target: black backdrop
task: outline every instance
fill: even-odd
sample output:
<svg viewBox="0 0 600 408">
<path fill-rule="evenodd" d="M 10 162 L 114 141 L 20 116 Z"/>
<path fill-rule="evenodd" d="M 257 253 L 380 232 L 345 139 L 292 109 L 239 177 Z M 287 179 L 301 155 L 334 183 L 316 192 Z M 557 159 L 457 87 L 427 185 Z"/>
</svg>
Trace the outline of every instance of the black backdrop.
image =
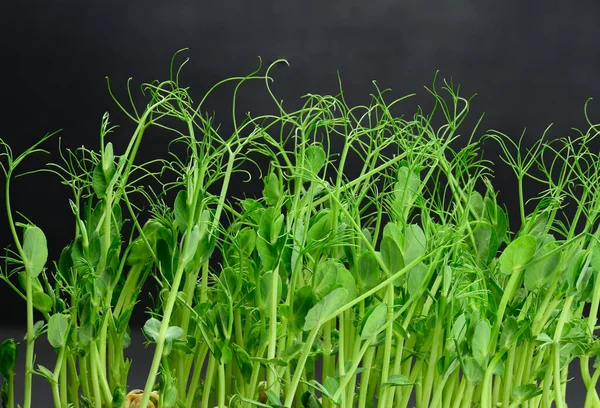
<svg viewBox="0 0 600 408">
<path fill-rule="evenodd" d="M 199 97 L 215 82 L 229 76 L 250 73 L 257 65 L 259 55 L 265 63 L 286 57 L 291 67 L 279 66 L 274 72 L 276 94 L 293 105 L 304 93 L 337 93 L 337 73 L 339 69 L 350 104 L 367 102 L 375 79 L 381 87 L 392 88 L 394 97 L 417 91 L 418 96 L 404 105 L 407 114 L 413 113 L 417 105 L 430 100 L 422 86 L 429 85 L 437 69 L 441 76 L 462 84 L 463 95 L 478 93 L 472 109 L 471 124 L 486 111 L 481 130 L 495 128 L 517 138 L 526 127 L 526 145 L 536 139 L 550 123 L 554 123 L 550 137 L 569 135 L 571 126 L 585 127 L 583 107 L 587 97 L 600 96 L 599 5 L 595 2 L 569 2 L 553 6 L 546 2 L 460 0 L 448 1 L 407 1 L 403 0 L 337 1 L 123 1 L 24 0 L 3 2 L 0 12 L 2 123 L 0 135 L 18 153 L 48 132 L 61 129 L 62 145 L 97 147 L 101 115 L 108 110 L 122 127 L 113 135 L 113 141 L 126 136 L 131 127 L 107 94 L 105 76 L 109 76 L 118 96 L 123 97 L 127 78 L 134 77 L 134 84 L 167 77 L 171 55 L 180 48 L 189 47 L 185 55 L 191 58 L 183 73 L 183 81 L 191 87 L 191 94 Z M 41 227 L 48 235 L 51 255 L 56 256 L 72 235 L 73 223 L 68 204 L 69 192 L 53 175 L 41 174 L 19 179 L 14 183 L 13 206 Z M 24 304 L 4 285 L 0 286 L 0 321 L 3 326 L 24 322 Z M 490 147 L 485 156 L 500 165 L 496 184 L 512 215 L 515 211 L 513 178 L 506 178 L 496 150 Z M 251 89 L 241 94 L 240 111 L 265 112 L 274 106 L 265 94 Z M 228 114 L 230 94 L 225 92 L 210 100 L 211 109 Z M 12 244 L 4 214 L 0 218 L 0 247 Z M 44 165 L 49 158 L 43 155 L 28 160 L 26 170 Z M 161 144 L 146 144 L 148 157 L 163 155 Z M 592 101 L 589 110 L 591 118 L 600 119 L 600 106 Z M 58 138 L 45 144 L 56 158 Z"/>
<path fill-rule="evenodd" d="M 62 144 L 72 147 L 84 144 L 97 148 L 101 115 L 107 110 L 113 115 L 113 122 L 122 126 L 112 138 L 125 137 L 131 128 L 107 94 L 104 76 L 109 76 L 118 95 L 123 98 L 126 78 L 133 76 L 135 83 L 167 78 L 169 60 L 176 50 L 188 46 L 191 60 L 183 74 L 183 81 L 192 87 L 191 93 L 199 98 L 210 85 L 228 76 L 246 74 L 255 68 L 260 55 L 267 64 L 278 58 L 287 58 L 292 66 L 274 70 L 276 94 L 293 105 L 305 93 L 336 93 L 339 69 L 350 104 L 367 102 L 372 80 L 392 89 L 394 97 L 418 91 L 417 98 L 403 106 L 410 115 L 418 104 L 429 100 L 422 86 L 430 84 L 436 69 L 441 76 L 462 84 L 463 94 L 479 93 L 474 102 L 471 125 L 482 112 L 487 112 L 480 130 L 495 128 L 517 138 L 527 128 L 525 144 L 531 144 L 550 123 L 555 123 L 550 137 L 568 136 L 571 127 L 584 127 L 583 104 L 588 97 L 600 97 L 599 3 L 595 1 L 551 2 L 460 0 L 431 1 L 421 0 L 244 1 L 56 0 L 4 0 L 0 5 L 1 137 L 18 153 L 47 133 L 61 128 Z M 55 257 L 71 237 L 73 223 L 68 204 L 69 193 L 52 174 L 40 174 L 16 180 L 13 191 L 13 206 L 41 227 L 48 235 L 51 255 Z M 4 285 L 0 285 L 0 332 L 21 337 L 24 329 L 14 326 L 24 323 L 25 304 Z M 498 151 L 489 146 L 486 157 L 498 163 L 500 171 L 495 182 L 514 219 L 516 204 L 512 198 L 516 188 L 498 159 Z M 252 89 L 241 94 L 241 109 L 259 113 L 272 109 L 272 102 Z M 12 244 L 4 214 L 4 199 L 0 202 L 0 248 Z M 229 94 L 225 93 L 212 99 L 209 106 L 218 112 L 228 112 Z M 165 152 L 159 142 L 145 145 L 150 158 Z M 24 164 L 26 169 L 38 168 L 49 159 L 40 155 Z M 599 103 L 590 104 L 590 117 L 600 119 Z M 45 144 L 56 158 L 57 138 Z M 136 364 L 137 375 L 144 379 L 146 367 Z M 575 407 L 581 393 L 569 393 Z M 36 402 L 48 397 L 36 392 Z M 40 356 L 51 356 L 50 349 Z"/>
</svg>

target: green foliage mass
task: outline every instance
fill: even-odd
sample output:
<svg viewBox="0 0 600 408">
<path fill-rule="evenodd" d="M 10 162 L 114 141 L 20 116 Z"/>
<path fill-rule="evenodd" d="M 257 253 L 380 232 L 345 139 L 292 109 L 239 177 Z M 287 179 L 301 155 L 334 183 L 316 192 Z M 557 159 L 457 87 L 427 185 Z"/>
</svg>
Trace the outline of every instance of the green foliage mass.
<svg viewBox="0 0 600 408">
<path fill-rule="evenodd" d="M 588 407 L 600 407 L 598 392 L 600 341 L 595 333 L 600 295 L 600 157 L 591 147 L 599 128 L 592 123 L 573 137 L 546 141 L 544 136 L 528 147 L 494 130 L 456 144 L 470 105 L 450 80 L 427 89 L 434 101 L 428 112 L 419 107 L 412 116 L 395 114 L 408 98 L 389 101 L 389 92 L 376 86 L 367 105 L 347 106 L 341 86 L 338 95 L 305 94 L 303 107 L 291 111 L 271 92 L 271 74 L 278 61 L 263 71 L 221 81 L 196 104 L 180 81 L 180 69 L 172 62 L 169 80 L 142 85 L 146 101 L 136 104 L 129 88 L 129 105 L 114 101 L 136 126 L 123 149 L 113 146 L 108 114 L 102 118 L 99 151 L 84 147 L 60 152 L 62 161 L 47 166 L 72 192 L 70 205 L 76 223 L 73 237 L 56 260 L 49 259 L 45 232 L 11 208 L 10 188 L 22 160 L 38 152 L 51 133 L 17 157 L 3 140 L 2 169 L 6 177 L 7 218 L 15 244 L 8 249 L 0 278 L 23 298 L 27 312 L 26 359 L 24 408 L 31 408 L 32 374 L 48 380 L 55 407 L 111 407 L 150 406 L 149 401 L 162 407 L 284 407 L 289 408 L 416 407 L 565 407 L 570 362 L 579 358 Z M 148 283 L 154 301 L 144 328 L 151 365 L 145 384 L 132 384 L 126 350 L 130 342 L 130 319 Z M 507 210 L 497 200 L 492 165 L 482 154 L 483 143 L 496 143 L 515 178 L 514 202 L 518 204 L 519 218 L 509 221 Z M 272 98 L 276 114 L 253 115 L 236 112 L 237 91 L 245 82 L 259 80 Z M 206 98 L 225 83 L 235 83 L 230 133 L 225 133 L 204 105 Z M 3 407 L 15 407 L 14 382 L 17 345 L 9 339 L 0 345 Z M 160 158 L 144 163 L 136 157 L 155 134 L 146 134 L 150 128 L 171 136 L 170 149 Z M 34 366 L 35 341 L 48 341 L 56 351 L 56 367 Z M 262 195 L 246 197 L 237 183 L 242 178 L 262 177 Z M 525 183 L 538 183 L 540 196 L 527 196 Z"/>
</svg>

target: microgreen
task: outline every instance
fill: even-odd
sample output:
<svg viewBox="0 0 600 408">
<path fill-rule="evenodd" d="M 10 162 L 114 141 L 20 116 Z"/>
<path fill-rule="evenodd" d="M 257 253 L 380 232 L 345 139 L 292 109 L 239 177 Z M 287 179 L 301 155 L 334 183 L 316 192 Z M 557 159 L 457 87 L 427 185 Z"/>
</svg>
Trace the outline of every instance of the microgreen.
<svg viewBox="0 0 600 408">
<path fill-rule="evenodd" d="M 25 300 L 27 311 L 24 408 L 30 408 L 33 373 L 49 381 L 55 407 L 276 407 L 295 408 L 408 407 L 517 407 L 565 407 L 570 362 L 579 358 L 588 407 L 600 406 L 597 385 L 600 374 L 597 317 L 600 301 L 600 188 L 600 157 L 590 148 L 599 128 L 592 123 L 574 139 L 539 140 L 529 148 L 494 130 L 456 150 L 455 143 L 471 104 L 449 80 L 438 90 L 436 77 L 430 89 L 434 104 L 428 113 L 420 107 L 413 116 L 396 117 L 392 112 L 408 98 L 387 101 L 389 93 L 376 86 L 368 105 L 347 106 L 342 85 L 337 95 L 306 94 L 303 107 L 289 112 L 270 87 L 273 67 L 219 82 L 196 104 L 182 84 L 174 57 L 168 80 L 143 85 L 144 105 L 136 104 L 128 83 L 129 105 L 114 102 L 136 126 L 122 151 L 108 139 L 116 136 L 107 114 L 102 117 L 99 150 L 61 148 L 61 161 L 42 169 L 56 174 L 73 193 L 69 204 L 75 220 L 74 234 L 57 259 L 49 258 L 45 231 L 12 209 L 10 189 L 22 161 L 39 152 L 48 135 L 18 157 L 2 140 L 7 216 L 14 243 L 7 251 L 0 277 Z M 143 328 L 151 366 L 144 384 L 133 384 L 126 349 L 131 341 L 131 320 L 147 282 L 153 284 L 153 303 Z M 493 164 L 481 155 L 484 143 L 497 143 L 517 180 L 519 219 L 510 226 L 507 210 L 498 202 L 493 180 Z M 262 81 L 278 113 L 241 116 L 235 105 L 239 89 L 246 81 Z M 232 103 L 232 132 L 226 134 L 204 107 L 205 99 L 224 83 L 236 83 Z M 15 407 L 16 342 L 7 339 L 0 346 L 3 406 Z M 147 144 L 151 127 L 173 137 L 164 157 L 141 164 L 136 155 Z M 57 352 L 55 367 L 34 366 L 35 341 L 47 341 Z M 263 190 L 251 198 L 241 194 L 237 176 L 262 177 Z M 540 197 L 526 197 L 525 179 L 542 185 Z M 574 216 L 567 216 L 566 203 L 575 204 Z"/>
</svg>

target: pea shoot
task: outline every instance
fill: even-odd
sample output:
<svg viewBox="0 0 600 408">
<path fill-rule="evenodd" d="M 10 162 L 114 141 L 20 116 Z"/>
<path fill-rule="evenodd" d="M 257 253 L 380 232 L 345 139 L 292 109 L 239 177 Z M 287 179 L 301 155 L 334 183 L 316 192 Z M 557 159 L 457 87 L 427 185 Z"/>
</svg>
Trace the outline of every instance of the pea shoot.
<svg viewBox="0 0 600 408">
<path fill-rule="evenodd" d="M 429 89 L 435 103 L 429 113 L 419 108 L 413 116 L 395 117 L 396 105 L 407 104 L 409 96 L 388 102 L 389 91 L 376 86 L 367 105 L 347 106 L 342 86 L 337 95 L 306 94 L 302 108 L 289 111 L 271 90 L 272 72 L 283 60 L 245 76 L 222 80 L 196 104 L 180 80 L 179 52 L 171 62 L 169 80 L 144 84 L 145 105 L 136 105 L 128 82 L 129 103 L 114 102 L 136 126 L 121 152 L 111 140 L 118 131 L 105 113 L 100 125 L 100 148 L 61 149 L 61 161 L 40 170 L 54 173 L 71 191 L 70 207 L 75 221 L 74 235 L 55 260 L 48 253 L 46 232 L 11 207 L 11 187 L 23 161 L 41 152 L 51 133 L 17 157 L 4 141 L 0 164 L 5 177 L 6 214 L 14 243 L 7 250 L 0 276 L 25 302 L 27 321 L 23 408 L 31 408 L 32 375 L 47 379 L 55 407 L 220 407 L 349 408 L 386 407 L 566 407 L 570 363 L 577 358 L 587 392 L 585 407 L 600 407 L 598 392 L 600 343 L 596 332 L 600 299 L 600 157 L 591 147 L 599 128 L 588 119 L 589 129 L 572 138 L 546 140 L 545 136 L 529 148 L 494 130 L 456 150 L 455 144 L 471 103 L 449 80 L 439 90 L 437 76 Z M 142 287 L 151 282 L 153 305 L 142 329 L 149 347 L 150 369 L 144 384 L 132 384 L 127 349 Z M 519 217 L 512 225 L 493 184 L 493 164 L 482 156 L 483 143 L 496 143 L 516 179 Z M 237 91 L 248 81 L 262 81 L 277 114 L 240 116 L 236 108 Z M 2 406 L 14 408 L 17 342 L 9 338 L 0 344 L 0 374 L 3 379 Z M 232 132 L 226 133 L 204 106 L 207 97 L 227 82 L 235 84 L 232 103 Z M 141 163 L 137 152 L 152 141 L 148 129 L 163 131 L 173 138 L 164 157 Z M 36 341 L 47 341 L 56 351 L 55 367 L 34 366 Z M 238 180 L 261 177 L 264 189 L 255 196 L 244 196 Z M 527 197 L 525 182 L 537 182 L 543 191 L 538 197 Z"/>
</svg>

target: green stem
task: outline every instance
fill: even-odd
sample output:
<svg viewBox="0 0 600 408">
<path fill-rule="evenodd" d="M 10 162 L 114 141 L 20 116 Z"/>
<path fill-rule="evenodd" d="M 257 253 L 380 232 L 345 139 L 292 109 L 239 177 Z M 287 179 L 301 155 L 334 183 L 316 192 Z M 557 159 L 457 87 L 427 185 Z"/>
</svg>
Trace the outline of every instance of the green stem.
<svg viewBox="0 0 600 408">
<path fill-rule="evenodd" d="M 271 272 L 271 292 L 269 308 L 269 339 L 268 343 L 267 358 L 272 361 L 276 356 L 277 338 L 277 318 L 278 298 L 277 294 L 278 290 L 279 275 L 278 270 L 278 264 Z M 268 365 L 267 370 L 267 382 L 269 389 L 272 389 L 275 394 L 279 396 L 280 388 L 279 383 L 277 380 L 277 368 L 274 362 Z"/>
<path fill-rule="evenodd" d="M 216 361 L 213 355 L 211 353 L 209 360 L 205 379 L 203 391 L 202 396 L 202 408 L 209 408 L 210 395 L 214 374 L 215 369 Z"/>
<path fill-rule="evenodd" d="M 100 384 L 102 393 L 104 394 L 105 403 L 104 408 L 112 408 L 112 393 L 108 384 L 107 379 L 103 372 L 102 362 L 99 355 L 96 344 L 92 343 L 91 347 L 92 353 L 92 362 L 91 360 L 92 367 L 97 366 L 96 375 L 96 381 Z"/>
<path fill-rule="evenodd" d="M 218 407 L 220 408 L 224 408 L 225 406 L 225 401 L 226 397 L 225 392 L 225 384 L 226 380 L 225 375 L 225 369 L 224 364 L 219 363 L 218 368 L 218 385 L 219 383 L 218 392 Z"/>
<path fill-rule="evenodd" d="M 472 406 L 472 402 L 475 389 L 475 385 L 468 383 L 466 386 L 466 392 L 462 402 L 462 408 L 471 408 Z M 491 405 L 483 405 L 482 403 L 482 407 L 491 408 Z"/>
<path fill-rule="evenodd" d="M 52 390 L 53 402 L 56 407 L 66 408 L 66 405 L 62 404 L 62 400 L 59 381 L 59 377 L 61 373 L 63 366 L 63 361 L 65 357 L 65 351 L 66 347 L 64 346 L 60 348 L 54 372 L 53 371 L 52 386 Z"/>
<path fill-rule="evenodd" d="M 367 339 L 361 349 L 359 355 L 355 356 L 354 361 L 350 369 L 343 378 L 341 382 L 339 387 L 332 397 L 333 401 L 338 401 L 344 391 L 345 388 L 349 383 L 357 369 L 365 353 L 370 346 L 373 339 Z"/>
<path fill-rule="evenodd" d="M 95 364 L 95 360 L 93 355 L 95 352 L 95 345 L 91 344 L 88 351 L 89 357 L 86 362 L 90 364 L 91 383 L 93 394 L 93 400 L 96 407 L 102 407 L 102 399 L 99 382 L 100 382 L 97 370 L 97 365 Z"/>
<path fill-rule="evenodd" d="M 33 300 L 32 277 L 29 268 L 26 268 L 26 290 L 27 300 L 26 304 L 27 312 L 27 329 L 26 352 L 25 375 L 25 385 L 24 408 L 31 408 L 32 382 L 34 351 L 34 331 Z"/>
<path fill-rule="evenodd" d="M 385 336 L 384 353 L 383 360 L 382 373 L 380 382 L 380 386 L 383 390 L 381 397 L 381 401 L 388 401 L 388 394 L 390 390 L 390 387 L 384 387 L 384 384 L 388 381 L 393 337 L 393 325 L 388 325 L 386 329 Z M 392 282 L 390 282 L 386 293 L 387 315 L 386 320 L 389 321 L 394 319 L 394 286 Z"/>
<path fill-rule="evenodd" d="M 598 395 L 596 389 L 596 385 L 600 377 L 600 369 L 596 369 L 596 370 L 591 378 L 590 385 L 587 389 L 586 397 L 585 408 L 600 408 L 600 402 L 597 401 Z"/>
<path fill-rule="evenodd" d="M 15 378 L 14 372 L 9 373 L 9 377 L 4 379 L 7 383 L 7 408 L 14 408 L 15 401 L 14 400 L 14 376 Z"/>
<path fill-rule="evenodd" d="M 570 317 L 571 315 L 571 305 L 574 298 L 573 296 L 569 296 L 566 300 L 564 305 L 555 331 L 554 342 L 552 346 L 552 353 L 554 368 L 553 370 L 554 374 L 554 391 L 556 408 L 565 408 L 564 396 L 562 394 L 561 376 L 560 357 L 560 342 L 564 326 Z"/>
<path fill-rule="evenodd" d="M 465 377 L 463 376 L 462 380 L 460 382 L 459 389 L 458 387 L 458 392 L 454 401 L 453 408 L 460 408 L 462 403 L 467 381 Z M 487 407 L 485 408 L 489 408 L 491 407 Z"/>
<path fill-rule="evenodd" d="M 68 394 L 67 379 L 68 381 L 67 374 L 67 364 L 70 353 L 67 357 L 63 358 L 59 378 L 60 384 L 61 406 L 66 408 L 68 405 Z"/>
<path fill-rule="evenodd" d="M 436 325 L 434 330 L 432 346 L 431 347 L 429 360 L 427 366 L 427 374 L 426 376 L 422 394 L 422 402 L 429 404 L 430 399 L 432 390 L 434 377 L 436 372 L 436 365 L 438 358 L 438 351 L 443 341 L 442 333 L 442 325 L 440 319 L 437 319 Z"/>
<path fill-rule="evenodd" d="M 206 344 L 202 344 L 199 351 L 196 354 L 194 361 L 194 369 L 191 380 L 190 384 L 185 400 L 185 407 L 192 407 L 197 388 L 200 382 L 200 378 L 202 373 L 202 367 L 208 350 L 208 346 Z"/>
<path fill-rule="evenodd" d="M 69 353 L 68 364 L 68 400 L 72 403 L 74 408 L 79 408 L 79 381 L 77 373 L 76 364 L 76 357 Z"/>
<path fill-rule="evenodd" d="M 287 408 L 292 408 L 292 405 L 298 385 L 302 376 L 307 359 L 320 328 L 321 327 L 317 326 L 312 329 L 305 344 L 302 352 L 298 360 L 298 363 L 294 371 L 291 385 L 287 393 L 284 405 Z"/>
<path fill-rule="evenodd" d="M 323 346 L 324 350 L 323 355 L 322 378 L 323 382 L 328 377 L 333 375 L 334 369 L 332 361 L 331 353 L 332 349 L 332 338 L 331 334 L 332 330 L 331 325 L 331 321 L 327 321 L 323 326 Z M 330 408 L 331 403 L 326 397 L 323 401 L 323 408 Z"/>
<path fill-rule="evenodd" d="M 502 396 L 502 407 L 509 407 L 510 397 L 512 392 L 513 386 L 513 376 L 516 349 L 516 346 L 513 346 L 508 352 L 507 362 L 504 373 L 503 378 L 502 385 L 503 389 Z"/>
</svg>

